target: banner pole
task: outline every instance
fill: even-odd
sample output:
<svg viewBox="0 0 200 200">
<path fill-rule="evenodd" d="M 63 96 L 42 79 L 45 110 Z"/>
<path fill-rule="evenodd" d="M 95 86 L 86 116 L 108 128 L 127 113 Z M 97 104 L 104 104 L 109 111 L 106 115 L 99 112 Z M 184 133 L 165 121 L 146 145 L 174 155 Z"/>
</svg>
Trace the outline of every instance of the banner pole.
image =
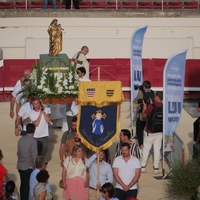
<svg viewBox="0 0 200 200">
<path fill-rule="evenodd" d="M 99 186 L 100 178 L 100 171 L 99 158 L 99 154 L 98 152 L 97 160 L 97 186 Z M 101 198 L 100 197 L 100 194 L 99 187 L 97 187 L 97 199 Z M 98 151 L 99 153 L 99 150 L 97 150 Z"/>
</svg>

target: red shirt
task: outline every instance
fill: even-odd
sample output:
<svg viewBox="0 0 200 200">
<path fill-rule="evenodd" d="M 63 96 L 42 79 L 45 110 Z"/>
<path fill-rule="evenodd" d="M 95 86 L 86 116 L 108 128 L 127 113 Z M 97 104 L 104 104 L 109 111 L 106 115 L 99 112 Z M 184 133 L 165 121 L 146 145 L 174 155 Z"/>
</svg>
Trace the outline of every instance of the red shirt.
<svg viewBox="0 0 200 200">
<path fill-rule="evenodd" d="M 147 114 L 147 117 L 150 115 L 153 109 L 153 106 L 150 104 L 149 104 L 146 109 L 144 113 Z M 148 118 L 147 118 L 145 130 L 147 133 L 154 133 L 152 131 L 148 129 Z M 158 107 L 162 107 L 163 105 L 163 103 L 161 102 L 154 102 L 155 106 Z"/>
<path fill-rule="evenodd" d="M 3 195 L 2 190 L 3 182 L 3 178 L 6 174 L 7 171 L 6 170 L 2 164 L 0 164 L 0 197 L 4 196 Z"/>
</svg>

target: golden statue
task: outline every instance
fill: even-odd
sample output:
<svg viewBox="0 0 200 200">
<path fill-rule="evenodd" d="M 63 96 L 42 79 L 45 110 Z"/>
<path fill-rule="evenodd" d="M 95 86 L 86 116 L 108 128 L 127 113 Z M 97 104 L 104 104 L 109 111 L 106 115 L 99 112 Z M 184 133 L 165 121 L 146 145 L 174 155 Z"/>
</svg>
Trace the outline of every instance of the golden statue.
<svg viewBox="0 0 200 200">
<path fill-rule="evenodd" d="M 57 19 L 53 19 L 53 20 L 49 26 L 48 31 L 47 31 L 49 35 L 49 55 L 52 56 L 59 56 L 59 55 L 62 50 L 62 30 L 63 30 L 60 24 L 56 24 L 58 23 L 58 20 Z"/>
</svg>

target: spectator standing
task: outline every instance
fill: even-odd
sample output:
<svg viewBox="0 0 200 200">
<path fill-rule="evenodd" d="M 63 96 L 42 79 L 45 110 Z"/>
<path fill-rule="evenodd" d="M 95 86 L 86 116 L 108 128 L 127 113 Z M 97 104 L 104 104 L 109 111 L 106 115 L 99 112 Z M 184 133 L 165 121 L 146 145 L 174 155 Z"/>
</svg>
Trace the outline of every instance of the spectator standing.
<svg viewBox="0 0 200 200">
<path fill-rule="evenodd" d="M 15 121 L 15 135 L 18 136 L 19 136 L 19 125 L 22 125 L 22 130 L 25 131 L 26 131 L 26 125 L 31 122 L 30 117 L 29 118 L 30 114 L 30 113 L 33 109 L 32 105 L 31 104 L 31 100 L 34 96 L 35 95 L 31 93 L 31 94 L 28 95 L 28 102 L 24 103 L 20 108 Z"/>
<path fill-rule="evenodd" d="M 30 118 L 33 123 L 36 127 L 35 133 L 34 134 L 34 138 L 36 139 L 38 147 L 38 155 L 46 156 L 48 149 L 48 140 L 49 132 L 48 123 L 50 123 L 50 110 L 49 108 L 44 106 L 43 103 L 36 98 L 33 98 L 31 102 L 33 109 L 30 113 Z"/>
<path fill-rule="evenodd" d="M 141 167 L 139 159 L 134 156 L 130 156 L 130 146 L 128 143 L 124 143 L 121 145 L 122 155 L 115 158 L 113 164 L 113 171 L 114 177 L 117 183 L 116 186 L 116 197 L 121 200 L 125 200 L 131 197 L 137 198 L 138 189 L 137 185 L 138 179 L 139 181 L 141 171 Z"/>
<path fill-rule="evenodd" d="M 71 63 L 75 68 L 76 66 L 76 69 L 80 67 L 84 67 L 86 71 L 85 77 L 86 76 L 89 80 L 89 63 L 86 57 L 86 56 L 89 52 L 89 48 L 87 46 L 83 46 L 81 49 L 81 51 L 80 51 L 74 55 L 71 61 Z"/>
<path fill-rule="evenodd" d="M 21 84 L 17 85 L 14 89 L 12 93 L 12 97 L 10 103 L 10 116 L 13 120 L 14 116 L 14 112 L 15 102 L 16 104 L 16 115 L 17 115 L 21 105 L 24 103 L 25 99 L 22 98 L 22 93 L 20 93 L 23 89 L 24 85 L 28 83 L 28 78 L 27 80 L 26 76 L 22 75 L 20 78 L 20 80 Z"/>
<path fill-rule="evenodd" d="M 140 158 L 140 154 L 139 149 L 137 145 L 137 144 L 130 140 L 131 136 L 131 134 L 129 130 L 127 129 L 122 129 L 120 133 L 120 142 L 117 144 L 115 153 L 115 157 L 122 155 L 121 144 L 123 143 L 127 143 L 129 144 L 131 148 L 130 149 L 130 154 L 138 158 L 139 160 Z"/>
<path fill-rule="evenodd" d="M 7 170 L 5 168 L 1 163 L 0 166 L 0 200 L 2 200 L 3 196 L 2 190 L 3 186 L 3 182 L 7 182 L 8 180 L 7 174 Z M 3 154 L 1 150 L 0 151 L 0 162 L 3 158 Z"/>
<path fill-rule="evenodd" d="M 74 133 L 72 133 L 76 131 L 77 123 L 77 118 L 76 116 L 72 118 L 71 123 L 71 128 L 67 131 L 63 133 L 61 140 L 61 142 L 59 150 L 60 162 L 61 167 L 63 167 L 63 164 L 65 156 L 64 157 L 65 153 L 65 148 L 66 142 L 70 139 L 74 137 Z"/>
<path fill-rule="evenodd" d="M 53 200 L 53 195 L 46 189 L 45 185 L 47 184 L 49 178 L 49 174 L 46 170 L 42 170 L 37 174 L 36 178 L 38 182 L 34 188 L 34 200 Z"/>
<path fill-rule="evenodd" d="M 65 160 L 64 162 L 64 166 L 62 172 L 63 192 L 63 197 L 64 199 L 77 200 L 77 199 L 84 200 L 88 200 L 88 186 L 89 176 L 86 169 L 85 162 L 85 158 L 83 157 L 83 153 L 82 146 L 80 145 L 75 145 L 73 149 L 72 156 L 68 156 Z"/>
<path fill-rule="evenodd" d="M 46 170 L 47 164 L 48 164 L 45 160 L 43 156 L 38 156 L 36 159 L 35 163 L 35 167 L 36 167 L 31 174 L 30 179 L 30 186 L 29 195 L 29 199 L 32 200 L 34 195 L 33 196 L 34 187 L 37 185 L 38 181 L 36 178 L 37 174 L 42 170 Z M 47 190 L 47 191 L 51 193 L 50 183 L 49 185 L 48 181 L 45 185 L 45 187 Z"/>
<path fill-rule="evenodd" d="M 153 107 L 152 102 L 148 106 L 143 102 L 144 104 L 142 113 L 144 117 L 147 117 L 148 115 L 148 119 L 146 123 L 146 125 L 144 133 L 144 142 L 143 155 L 141 163 L 142 168 L 141 170 L 143 173 L 146 172 L 146 167 L 149 155 L 152 145 L 153 145 L 154 149 L 154 160 L 153 164 L 154 170 L 154 174 L 160 173 L 161 172 L 159 169 L 159 163 L 161 156 L 160 152 L 161 148 L 163 135 L 162 132 L 152 132 L 148 126 L 149 125 L 148 121 L 149 121 L 149 118 L 155 108 Z M 163 107 L 163 103 L 162 102 L 163 98 L 163 94 L 161 91 L 157 91 L 155 97 L 155 107 Z"/>
<path fill-rule="evenodd" d="M 47 9 L 48 5 L 48 0 L 44 0 L 43 9 Z M 56 0 L 52 0 L 52 5 L 53 9 L 57 9 Z"/>
<path fill-rule="evenodd" d="M 18 158 L 17 164 L 17 168 L 20 175 L 21 184 L 20 185 L 20 196 L 22 200 L 28 200 L 29 198 L 29 186 L 30 176 L 35 166 L 34 164 L 37 156 L 37 143 L 35 139 L 33 137 L 35 130 L 35 125 L 33 124 L 27 124 L 26 131 L 23 136 L 19 139 L 18 144 L 17 154 Z"/>
<path fill-rule="evenodd" d="M 134 102 L 137 106 L 139 103 L 139 108 L 138 115 L 136 123 L 136 133 L 139 145 L 139 147 L 142 153 L 143 145 L 143 140 L 144 128 L 146 124 L 146 120 L 148 120 L 142 114 L 142 101 L 145 97 L 145 101 L 149 101 L 150 99 L 154 100 L 154 93 L 151 89 L 151 82 L 147 80 L 146 79 L 143 83 L 142 87 L 139 87 L 138 95 L 134 101 Z"/>
<path fill-rule="evenodd" d="M 31 71 L 29 69 L 25 69 L 23 74 L 28 80 L 30 76 L 31 75 Z M 21 80 L 19 79 L 16 83 L 14 87 L 14 88 L 18 86 L 21 86 Z"/>
<path fill-rule="evenodd" d="M 194 136 L 193 134 L 194 140 L 198 145 L 200 141 L 200 115 L 195 121 L 193 124 L 193 132 Z M 200 102 L 199 102 L 196 109 L 199 114 L 200 112 Z"/>
<path fill-rule="evenodd" d="M 75 9 L 79 9 L 79 0 L 73 0 L 73 4 Z M 71 0 L 66 0 L 66 9 L 71 9 Z"/>
<path fill-rule="evenodd" d="M 79 78 L 77 79 L 80 81 L 92 81 L 90 79 L 86 77 L 86 69 L 83 67 L 79 67 L 78 69 L 77 67 L 77 71 L 76 69 Z"/>
<path fill-rule="evenodd" d="M 65 149 L 65 157 L 72 155 L 72 152 L 75 145 L 80 145 L 82 146 L 83 154 L 84 157 L 88 158 L 90 157 L 92 152 L 84 145 L 83 145 L 79 136 L 77 132 L 77 130 L 76 130 L 73 132 L 74 138 L 70 139 L 66 142 Z"/>
<path fill-rule="evenodd" d="M 105 156 L 105 152 L 103 151 L 97 151 L 96 154 L 92 155 L 86 162 L 85 164 L 87 168 L 89 168 L 89 190 L 89 199 L 92 200 L 98 200 L 97 195 L 97 189 L 101 189 L 101 186 L 108 182 L 113 182 L 113 174 L 111 166 L 106 162 L 104 160 Z M 99 165 L 98 167 L 98 162 L 97 160 L 99 157 Z M 99 166 L 99 175 L 97 169 Z M 99 177 L 99 183 L 98 180 L 98 175 Z"/>
</svg>

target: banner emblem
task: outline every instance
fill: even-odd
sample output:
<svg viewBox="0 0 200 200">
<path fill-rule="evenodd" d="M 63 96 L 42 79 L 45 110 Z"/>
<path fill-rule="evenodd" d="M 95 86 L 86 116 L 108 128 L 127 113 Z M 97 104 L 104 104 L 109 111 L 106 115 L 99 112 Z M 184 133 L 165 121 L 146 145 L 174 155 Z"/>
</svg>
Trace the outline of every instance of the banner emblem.
<svg viewBox="0 0 200 200">
<path fill-rule="evenodd" d="M 87 95 L 90 99 L 91 98 L 94 96 L 95 92 L 95 88 L 88 88 L 87 91 Z"/>
<path fill-rule="evenodd" d="M 106 90 L 106 94 L 108 97 L 113 96 L 114 92 L 114 90 Z"/>
<path fill-rule="evenodd" d="M 106 114 L 103 114 L 102 116 L 102 112 L 103 111 L 99 110 L 95 112 L 97 113 L 95 114 L 94 114 L 91 116 L 94 120 L 92 124 L 92 132 L 93 134 L 97 134 L 98 135 L 103 134 L 104 130 L 104 126 L 102 121 L 102 117 L 104 119 L 106 118 Z"/>
</svg>

